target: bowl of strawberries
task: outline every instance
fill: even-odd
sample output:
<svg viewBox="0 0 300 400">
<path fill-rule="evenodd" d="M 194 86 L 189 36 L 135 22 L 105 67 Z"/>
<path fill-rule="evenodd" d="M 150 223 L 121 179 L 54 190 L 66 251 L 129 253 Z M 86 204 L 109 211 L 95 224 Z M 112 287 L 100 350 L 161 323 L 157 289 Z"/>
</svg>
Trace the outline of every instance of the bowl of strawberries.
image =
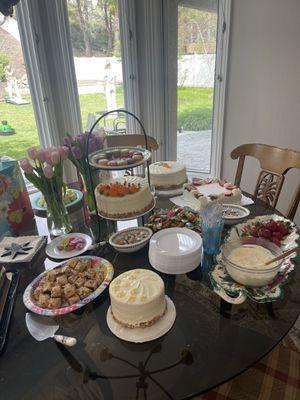
<svg viewBox="0 0 300 400">
<path fill-rule="evenodd" d="M 292 231 L 292 227 L 290 222 L 286 220 L 280 219 L 276 220 L 272 218 L 268 220 L 258 220 L 253 223 L 243 226 L 241 232 L 243 236 L 250 236 L 258 238 L 260 237 L 270 241 L 279 247 L 281 247 L 282 242 Z"/>
</svg>

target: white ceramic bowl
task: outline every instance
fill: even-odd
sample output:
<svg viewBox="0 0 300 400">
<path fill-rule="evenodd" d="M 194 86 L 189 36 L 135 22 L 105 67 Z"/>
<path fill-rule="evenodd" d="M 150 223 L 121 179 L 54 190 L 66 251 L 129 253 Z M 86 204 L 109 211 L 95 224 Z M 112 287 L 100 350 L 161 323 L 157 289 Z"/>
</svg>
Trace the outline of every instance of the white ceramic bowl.
<svg viewBox="0 0 300 400">
<path fill-rule="evenodd" d="M 190 272 L 199 266 L 201 260 L 202 248 L 202 238 L 198 233 L 186 228 L 168 228 L 155 233 L 150 240 L 149 251 L 149 260 L 153 268 L 159 271 L 170 274 L 180 274 Z"/>
<path fill-rule="evenodd" d="M 269 250 L 273 254 L 274 258 L 282 253 L 282 250 L 272 242 L 266 239 L 250 237 L 247 237 L 240 240 L 226 242 L 221 247 L 221 251 L 225 267 L 230 276 L 237 282 L 249 287 L 259 287 L 264 286 L 271 282 L 274 279 L 278 272 L 282 263 L 282 260 L 276 262 L 274 266 L 255 265 L 255 268 L 246 268 L 231 262 L 228 258 L 233 249 L 243 246 L 261 246 Z"/>
<path fill-rule="evenodd" d="M 243 221 L 250 213 L 249 209 L 246 208 L 239 205 L 233 204 L 223 204 L 223 216 L 223 220 L 226 225 L 231 225 L 239 223 Z M 231 210 L 231 215 L 226 215 L 224 212 L 225 210 L 229 210 L 229 214 Z"/>
<path fill-rule="evenodd" d="M 137 251 L 143 248 L 149 241 L 152 234 L 153 233 L 151 229 L 146 227 L 130 227 L 132 228 L 127 228 L 119 231 L 110 236 L 109 241 L 110 245 L 116 250 L 119 252 L 126 253 L 132 253 Z M 130 233 L 134 231 L 141 231 L 141 230 L 146 232 L 147 233 L 147 237 L 138 242 L 131 244 L 126 244 L 122 245 L 118 244 L 115 243 L 115 239 L 120 235 L 126 233 Z"/>
</svg>

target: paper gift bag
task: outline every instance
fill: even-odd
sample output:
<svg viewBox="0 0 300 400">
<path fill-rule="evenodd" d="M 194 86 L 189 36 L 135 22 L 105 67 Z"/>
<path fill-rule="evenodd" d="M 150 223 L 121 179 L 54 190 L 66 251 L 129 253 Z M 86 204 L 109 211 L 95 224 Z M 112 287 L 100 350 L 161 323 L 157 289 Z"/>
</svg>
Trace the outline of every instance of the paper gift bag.
<svg viewBox="0 0 300 400">
<path fill-rule="evenodd" d="M 0 161 L 0 236 L 9 236 L 18 234 L 25 230 L 34 217 L 28 193 L 25 185 L 24 180 L 17 161 L 14 160 L 10 161 Z"/>
</svg>

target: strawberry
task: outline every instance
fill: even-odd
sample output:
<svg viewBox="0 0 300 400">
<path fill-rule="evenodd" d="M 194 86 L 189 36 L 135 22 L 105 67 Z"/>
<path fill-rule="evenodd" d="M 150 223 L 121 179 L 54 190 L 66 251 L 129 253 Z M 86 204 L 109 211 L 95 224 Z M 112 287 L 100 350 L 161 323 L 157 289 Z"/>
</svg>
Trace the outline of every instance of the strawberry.
<svg viewBox="0 0 300 400">
<path fill-rule="evenodd" d="M 276 237 L 273 236 L 272 239 L 273 243 L 279 247 L 281 246 L 280 239 Z"/>
<path fill-rule="evenodd" d="M 272 232 L 277 230 L 277 225 L 275 221 L 273 220 L 271 220 L 265 224 L 266 225 L 264 226 Z"/>
<path fill-rule="evenodd" d="M 265 238 L 271 238 L 272 234 L 270 230 L 265 228 L 266 229 L 260 229 L 260 236 L 264 237 Z"/>
<path fill-rule="evenodd" d="M 281 232 L 277 231 L 275 232 L 274 233 L 273 231 L 272 236 L 278 238 L 280 240 L 281 240 L 283 236 Z"/>
<path fill-rule="evenodd" d="M 285 225 L 283 224 L 279 226 L 278 227 L 278 231 L 282 233 L 283 236 L 287 235 L 289 232 L 289 231 Z"/>
<path fill-rule="evenodd" d="M 255 237 L 259 237 L 258 230 L 258 228 L 256 227 L 252 227 L 251 230 L 251 235 Z"/>
</svg>

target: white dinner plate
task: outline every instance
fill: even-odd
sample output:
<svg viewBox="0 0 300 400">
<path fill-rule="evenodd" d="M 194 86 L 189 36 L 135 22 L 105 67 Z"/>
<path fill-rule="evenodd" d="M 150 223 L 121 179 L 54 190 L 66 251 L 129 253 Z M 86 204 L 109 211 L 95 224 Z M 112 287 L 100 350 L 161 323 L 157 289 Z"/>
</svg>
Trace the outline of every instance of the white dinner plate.
<svg viewBox="0 0 300 400">
<path fill-rule="evenodd" d="M 46 253 L 49 257 L 57 259 L 66 259 L 78 256 L 82 254 L 86 251 L 87 251 L 89 247 L 92 243 L 92 238 L 89 236 L 83 233 L 71 233 L 66 235 L 60 236 L 51 241 L 46 247 Z M 80 250 L 75 250 L 77 249 L 70 251 L 60 250 L 58 249 L 58 245 L 65 239 L 71 237 L 76 237 L 84 239 L 86 243 L 84 247 Z"/>
<path fill-rule="evenodd" d="M 150 240 L 149 253 L 149 259 L 152 266 L 158 271 L 170 274 L 180 274 L 190 272 L 199 266 L 201 260 L 202 248 L 202 238 L 198 233 L 186 228 L 168 228 L 155 233 Z"/>
</svg>

